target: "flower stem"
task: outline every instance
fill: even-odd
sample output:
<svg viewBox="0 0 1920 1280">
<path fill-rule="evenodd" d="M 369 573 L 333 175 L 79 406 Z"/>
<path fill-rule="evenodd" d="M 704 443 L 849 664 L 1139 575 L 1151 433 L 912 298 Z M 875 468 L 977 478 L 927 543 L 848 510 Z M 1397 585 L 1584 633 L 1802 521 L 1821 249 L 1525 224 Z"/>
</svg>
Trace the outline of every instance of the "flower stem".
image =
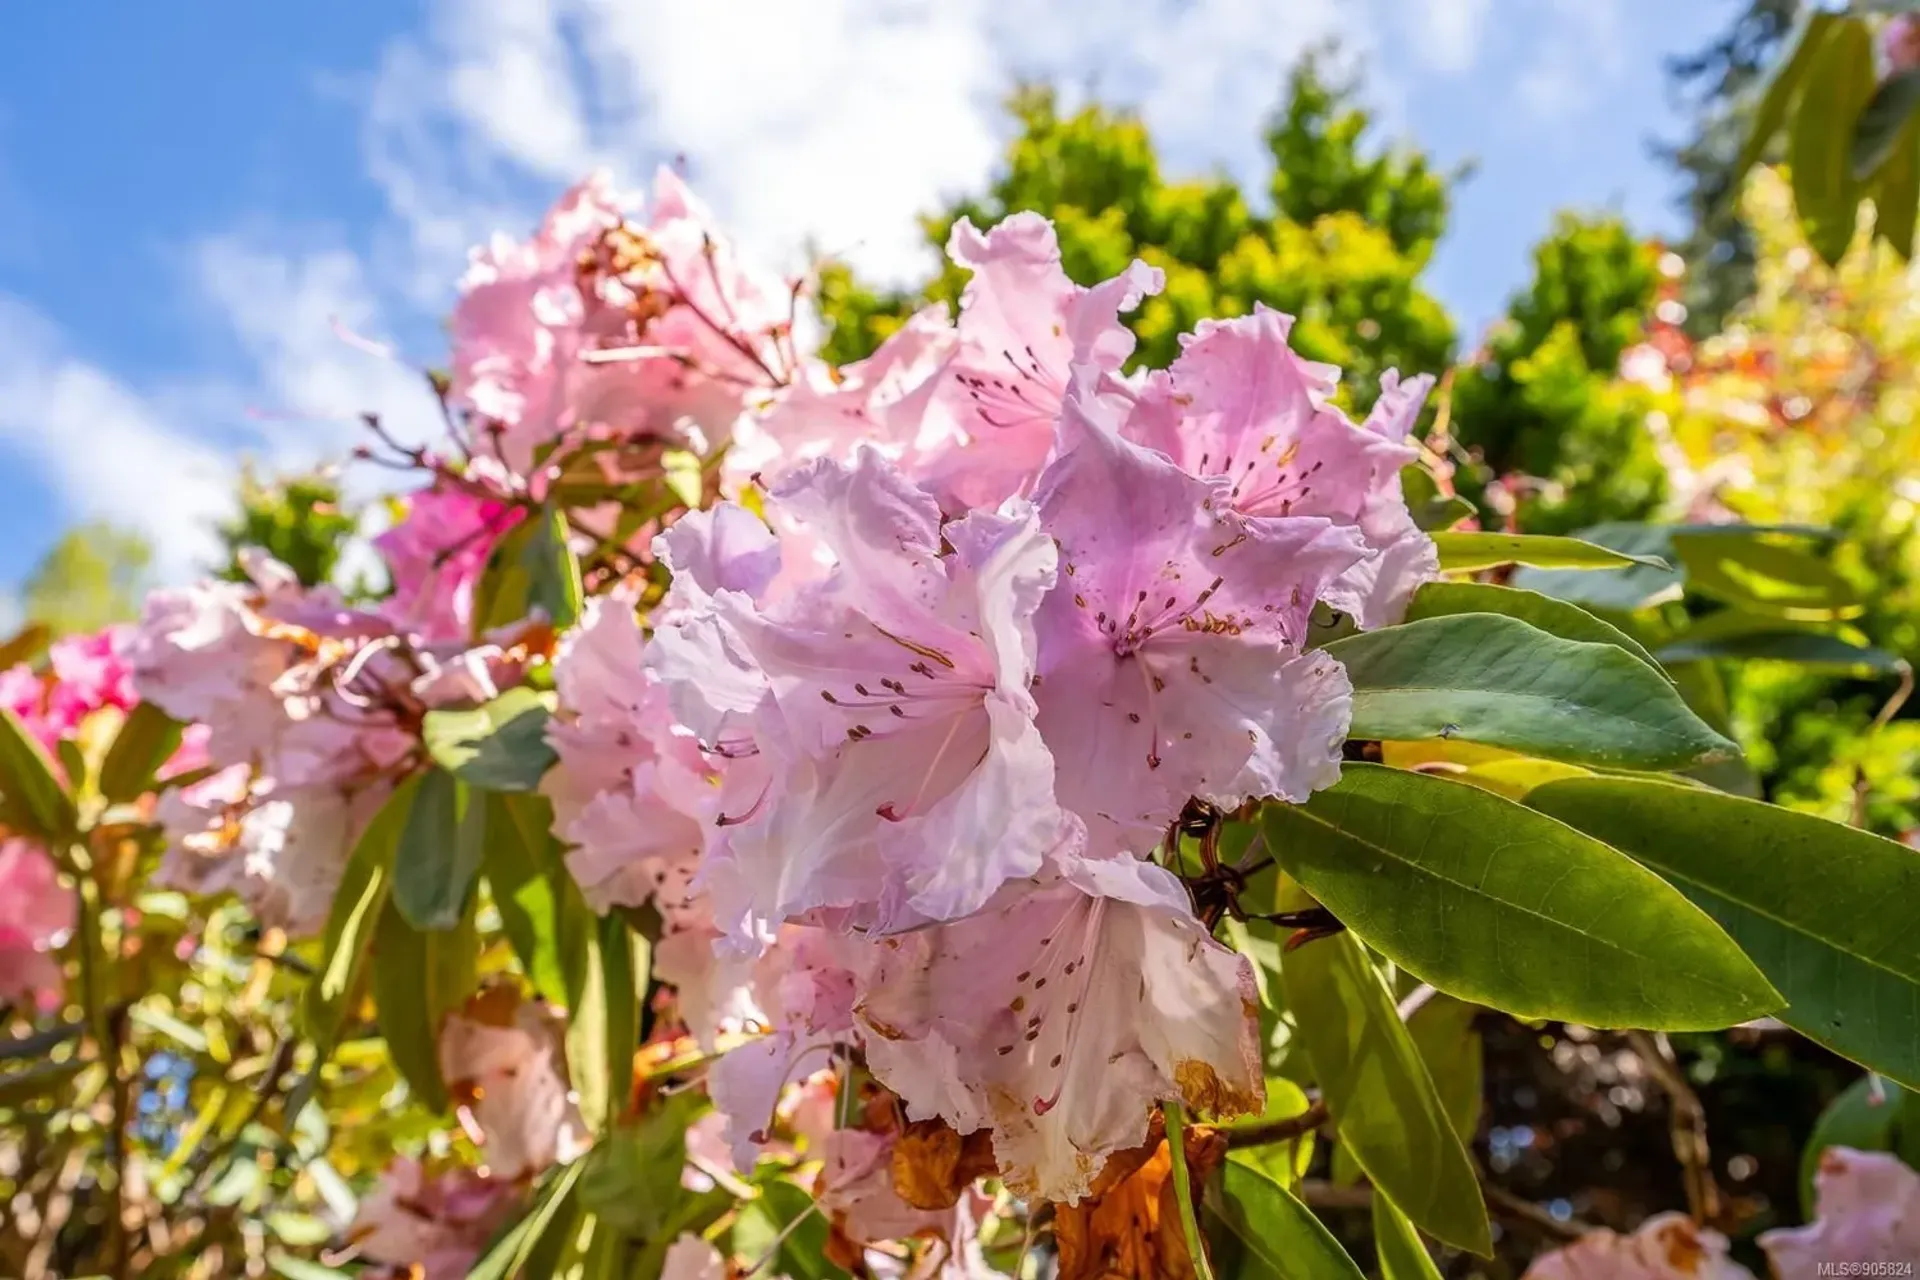
<svg viewBox="0 0 1920 1280">
<path fill-rule="evenodd" d="M 1199 1227 L 1190 1172 L 1186 1159 L 1184 1139 L 1185 1121 L 1184 1108 L 1179 1102 L 1169 1101 L 1163 1105 L 1166 1132 L 1177 1201 L 1186 1245 L 1192 1261 L 1196 1280 L 1215 1280 Z"/>
</svg>

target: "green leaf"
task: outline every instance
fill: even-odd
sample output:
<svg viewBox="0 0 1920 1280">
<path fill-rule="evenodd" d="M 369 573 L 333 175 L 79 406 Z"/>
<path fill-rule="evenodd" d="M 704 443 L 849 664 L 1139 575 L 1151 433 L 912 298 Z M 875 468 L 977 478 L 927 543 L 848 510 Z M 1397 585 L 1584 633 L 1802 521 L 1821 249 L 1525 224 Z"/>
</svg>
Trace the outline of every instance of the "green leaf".
<svg viewBox="0 0 1920 1280">
<path fill-rule="evenodd" d="M 1574 604 L 1532 591 L 1477 583 L 1433 582 L 1420 587 L 1411 599 L 1405 620 L 1410 622 L 1432 617 L 1471 613 L 1494 613 L 1516 618 L 1549 633 L 1571 640 L 1612 645 L 1625 650 L 1657 670 L 1661 670 L 1655 657 L 1625 632 Z"/>
<path fill-rule="evenodd" d="M 381 1035 L 394 1065 L 421 1104 L 434 1113 L 446 1113 L 450 1103 L 439 1060 L 438 1035 L 446 1015 L 458 1009 L 476 988 L 478 942 L 471 904 L 454 929 L 425 931 L 415 927 L 389 902 L 381 916 L 375 940 L 371 985 Z"/>
<path fill-rule="evenodd" d="M 1852 177 L 1858 182 L 1866 182 L 1878 175 L 1895 153 L 1920 103 L 1920 68 L 1896 71 L 1879 82 L 1855 123 L 1850 160 Z"/>
<path fill-rule="evenodd" d="M 1854 130 L 1875 87 L 1872 39 L 1864 21 L 1846 20 L 1833 27 L 1812 58 L 1789 133 L 1788 158 L 1796 209 L 1810 246 L 1830 265 L 1838 262 L 1852 242 L 1861 188 L 1852 175 Z"/>
<path fill-rule="evenodd" d="M 1761 531 L 1711 532 L 1695 529 L 1673 532 L 1671 542 L 1686 571 L 1689 586 L 1739 609 L 1789 620 L 1826 621 L 1858 616 L 1865 606 L 1848 583 L 1824 561 L 1781 540 L 1781 535 Z"/>
<path fill-rule="evenodd" d="M 1452 995 L 1527 1019 L 1559 1019 L 1598 1027 L 1673 1030 L 1717 1029 L 1766 1014 L 1783 1003 L 1759 971 L 1709 917 L 1647 869 L 1580 831 L 1503 798 L 1437 776 L 1349 763 L 1339 783 L 1298 806 L 1271 804 L 1265 810 L 1267 844 L 1285 870 L 1368 944 L 1414 976 Z M 1535 795 L 1585 781 L 1549 784 Z"/>
<path fill-rule="evenodd" d="M 11 710 L 0 706 L 0 793 L 4 793 L 4 817 L 7 825 L 24 834 L 35 836 L 51 843 L 64 843 L 72 834 L 77 818 L 73 802 L 59 781 L 50 757 Z"/>
<path fill-rule="evenodd" d="M 1873 195 L 1875 207 L 1875 233 L 1907 261 L 1912 255 L 1917 217 L 1920 213 L 1920 117 L 1912 117 L 1908 121 L 1877 178 Z"/>
<path fill-rule="evenodd" d="M 743 1204 L 733 1229 L 732 1251 L 752 1266 L 766 1259 L 766 1265 L 752 1272 L 756 1275 L 784 1276 L 794 1280 L 834 1280 L 847 1274 L 827 1260 L 828 1224 L 812 1195 L 785 1181 L 770 1181 L 761 1185 L 759 1197 Z"/>
<path fill-rule="evenodd" d="M 136 799 L 152 788 L 155 775 L 178 748 L 185 727 L 152 703 L 142 702 L 133 708 L 121 725 L 103 762 L 100 774 L 100 790 L 102 797 L 111 803 L 125 803 Z"/>
<path fill-rule="evenodd" d="M 476 591 L 474 615 L 477 633 L 518 622 L 540 611 L 558 630 L 571 626 L 578 618 L 583 596 L 579 565 L 567 543 L 567 527 L 564 512 L 551 506 L 516 524 L 496 545 Z"/>
<path fill-rule="evenodd" d="M 1477 571 L 1505 565 L 1526 565 L 1538 569 L 1583 570 L 1617 569 L 1633 565 L 1664 571 L 1670 567 L 1661 559 L 1617 550 L 1592 542 L 1566 536 L 1526 535 L 1473 531 L 1444 531 L 1433 534 L 1443 572 Z"/>
<path fill-rule="evenodd" d="M 597 1130 L 617 1119 L 632 1090 L 633 1059 L 639 1042 L 639 998 L 648 985 L 649 946 L 636 936 L 621 916 L 615 914 L 593 921 L 584 987 L 567 1030 L 568 1060 L 582 1115 L 589 1127 Z"/>
<path fill-rule="evenodd" d="M 1424 1231 L 1449 1244 L 1486 1256 L 1491 1254 L 1489 1228 L 1473 1164 L 1447 1118 L 1430 1079 L 1384 985 L 1352 936 L 1342 934 L 1308 943 L 1285 954 L 1281 971 L 1288 1005 L 1341 1139 L 1379 1191 L 1393 1199 Z"/>
<path fill-rule="evenodd" d="M 1755 108 L 1748 134 L 1730 176 L 1730 185 L 1737 189 L 1740 179 L 1752 168 L 1783 124 L 1800 86 L 1826 38 L 1840 18 L 1836 13 L 1814 10 L 1803 14 L 1788 54 L 1779 62 Z"/>
<path fill-rule="evenodd" d="M 534 1201 L 526 1213 L 499 1236 L 467 1274 L 467 1280 L 506 1280 L 526 1276 L 527 1280 L 544 1279 L 551 1271 L 534 1271 L 528 1266 L 551 1236 L 564 1241 L 572 1226 L 577 1209 L 574 1195 L 586 1161 L 578 1160 L 549 1174 L 537 1192 Z"/>
<path fill-rule="evenodd" d="M 1470 1147 L 1475 1137 L 1483 1101 L 1484 1051 L 1480 1036 L 1472 1027 L 1479 1008 L 1436 991 L 1403 1021 L 1428 1071 L 1444 1110 L 1460 1139 Z"/>
<path fill-rule="evenodd" d="M 1759 629 L 1740 634 L 1698 638 L 1687 632 L 1660 649 L 1658 656 L 1664 662 L 1677 664 L 1693 661 L 1728 660 L 1768 660 L 1855 674 L 1894 674 L 1905 665 L 1900 658 L 1883 650 L 1853 644 L 1836 635 L 1797 628 Z"/>
<path fill-rule="evenodd" d="M 1441 1275 L 1411 1223 L 1386 1196 L 1374 1196 L 1372 1203 L 1372 1218 L 1376 1251 L 1382 1280 L 1441 1280 Z"/>
<path fill-rule="evenodd" d="M 692 1194 L 680 1185 L 686 1161 L 686 1131 L 707 1103 L 702 1095 L 688 1092 L 676 1095 L 637 1124 L 619 1126 L 609 1132 L 588 1157 L 578 1190 L 581 1206 L 629 1237 L 647 1241 L 664 1235 L 681 1210 L 681 1202 Z"/>
<path fill-rule="evenodd" d="M 1715 918 L 1742 947 L 1789 1002 L 1778 1018 L 1838 1053 L 1911 1087 L 1920 1086 L 1920 936 L 1904 907 L 1920 898 L 1920 854 L 1904 845 L 1826 820 L 1723 794 L 1648 780 L 1593 778 L 1552 783 L 1532 793 L 1528 803 L 1609 842 L 1672 882 Z"/>
<path fill-rule="evenodd" d="M 551 807 L 545 798 L 535 794 L 488 793 L 483 868 L 504 930 L 535 990 L 558 1006 L 572 1008 L 584 981 L 595 920 L 575 881 L 567 874 L 551 831 Z"/>
<path fill-rule="evenodd" d="M 428 710 L 422 723 L 422 738 L 429 754 L 437 764 L 469 786 L 501 792 L 525 792 L 534 790 L 556 757 L 545 735 L 551 714 L 550 695 L 522 685 L 477 708 Z"/>
<path fill-rule="evenodd" d="M 1559 638 L 1510 616 L 1476 613 L 1435 617 L 1350 637 L 1327 645 L 1324 651 L 1344 663 L 1354 690 L 1350 737 L 1371 740 L 1459 739 L 1570 762 L 1608 767 L 1673 768 L 1738 753 L 1736 746 L 1698 719 L 1666 678 L 1622 648 Z"/>
<path fill-rule="evenodd" d="M 310 982 L 303 1000 L 303 1017 L 311 1038 L 328 1050 L 336 1039 L 388 900 L 396 851 L 420 785 L 418 775 L 404 781 L 376 814 L 356 844 L 334 896 L 323 940 L 319 971 Z"/>
<path fill-rule="evenodd" d="M 1295 1198 L 1286 1187 L 1243 1158 L 1248 1153 L 1232 1151 L 1224 1164 L 1218 1188 L 1208 1194 L 1207 1205 L 1231 1234 L 1231 1239 L 1217 1241 L 1215 1248 L 1220 1273 L 1236 1280 L 1359 1280 L 1363 1274 L 1334 1237 L 1308 1207 Z"/>
<path fill-rule="evenodd" d="M 1685 575 L 1666 560 L 1672 553 L 1669 527 L 1634 523 L 1607 523 L 1579 530 L 1582 539 L 1640 559 L 1628 567 L 1586 572 L 1547 568 L 1521 568 L 1510 579 L 1511 585 L 1591 608 L 1627 613 L 1681 597 Z"/>
<path fill-rule="evenodd" d="M 1837 1096 L 1818 1117 L 1802 1153 L 1799 1177 L 1801 1211 L 1807 1220 L 1814 1218 L 1814 1177 L 1825 1149 L 1838 1145 L 1860 1151 L 1899 1152 L 1911 1165 L 1920 1142 L 1920 1096 L 1870 1072 Z"/>
<path fill-rule="evenodd" d="M 408 815 L 398 847 L 392 891 L 394 904 L 405 919 L 419 929 L 454 929 L 466 912 L 485 852 L 485 808 L 468 787 L 443 769 L 431 768 L 424 774 L 414 803 Z"/>
<path fill-rule="evenodd" d="M 1401 470 L 1403 495 L 1416 527 L 1429 532 L 1444 530 L 1478 512 L 1473 503 L 1457 495 L 1442 496 L 1433 478 L 1425 468 L 1417 464 L 1410 464 Z"/>
</svg>

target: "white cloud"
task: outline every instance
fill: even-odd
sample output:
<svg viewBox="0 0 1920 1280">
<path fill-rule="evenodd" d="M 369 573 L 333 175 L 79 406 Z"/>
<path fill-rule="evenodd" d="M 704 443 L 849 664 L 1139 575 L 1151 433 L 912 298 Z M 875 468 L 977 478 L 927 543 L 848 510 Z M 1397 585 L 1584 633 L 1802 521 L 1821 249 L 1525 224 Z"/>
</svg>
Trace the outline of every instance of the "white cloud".
<svg viewBox="0 0 1920 1280">
<path fill-rule="evenodd" d="M 1421 36 L 1415 52 L 1423 63 L 1437 72 L 1454 75 L 1471 69 L 1478 61 L 1486 36 L 1486 26 L 1493 0 L 1427 0 L 1415 9 Z"/>
<path fill-rule="evenodd" d="M 177 578 L 216 550 L 212 521 L 231 508 L 233 462 L 220 451 L 198 442 L 150 399 L 69 352 L 56 328 L 22 301 L 0 295 L 0 437 L 27 459 L 60 493 L 75 516 L 102 519 L 141 531 L 153 543 L 159 572 Z"/>
<path fill-rule="evenodd" d="M 1625 69 L 1628 40 L 1618 0 L 1543 0 L 1535 7 L 1545 20 L 1532 24 L 1541 33 L 1533 45 L 1532 57 L 1515 80 L 1515 95 L 1523 112 L 1536 126 L 1557 124 L 1593 106 Z"/>
</svg>

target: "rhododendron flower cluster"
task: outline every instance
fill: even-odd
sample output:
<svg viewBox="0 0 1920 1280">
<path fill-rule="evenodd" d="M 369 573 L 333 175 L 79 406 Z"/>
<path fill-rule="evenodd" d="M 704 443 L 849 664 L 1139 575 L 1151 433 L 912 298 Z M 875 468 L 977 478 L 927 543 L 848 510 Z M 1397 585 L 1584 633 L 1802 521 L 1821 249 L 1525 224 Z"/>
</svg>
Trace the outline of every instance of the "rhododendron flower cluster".
<svg viewBox="0 0 1920 1280">
<path fill-rule="evenodd" d="M 1337 779 L 1351 695 L 1339 664 L 1305 645 L 1317 605 L 1374 625 L 1394 621 L 1413 588 L 1437 572 L 1432 544 L 1409 519 L 1397 478 L 1426 381 L 1388 381 L 1372 418 L 1356 425 L 1334 405 L 1335 373 L 1288 350 L 1288 319 L 1270 311 L 1202 327 L 1171 370 L 1129 375 L 1122 312 L 1160 284 L 1144 264 L 1089 290 L 1067 281 L 1050 225 L 1025 214 L 984 233 L 960 223 L 950 249 L 974 273 L 957 320 L 925 312 L 857 368 L 802 375 L 739 427 L 756 499 L 685 516 L 654 544 L 673 586 L 642 623 L 630 597 L 603 597 L 556 659 L 561 711 L 551 734 L 561 762 L 546 783 L 577 875 L 600 901 L 656 905 L 668 927 L 661 958 L 708 1026 L 768 1033 L 724 1057 L 711 1076 L 743 1162 L 764 1134 L 781 1086 L 856 1052 L 913 1118 L 991 1134 L 1000 1174 L 1016 1192 L 1069 1201 L 1083 1195 L 1109 1155 L 1143 1142 L 1154 1103 L 1175 1097 L 1221 1115 L 1258 1108 L 1262 1092 L 1248 964 L 1212 940 L 1179 880 L 1153 858 L 1193 798 L 1227 810 L 1261 796 L 1299 800 Z"/>
<path fill-rule="evenodd" d="M 351 608 L 331 587 L 306 588 L 281 564 L 262 558 L 250 562 L 251 583 L 214 582 L 152 593 L 130 651 L 135 684 L 144 700 L 203 730 L 206 756 L 216 773 L 162 797 L 162 819 L 176 836 L 160 881 L 201 893 L 233 891 L 267 924 L 300 936 L 318 931 L 353 845 L 403 775 L 418 763 L 421 718 L 430 708 L 481 703 L 519 682 L 528 652 L 519 634 L 506 633 L 477 644 L 464 639 L 435 641 L 404 626 L 415 618 L 419 592 L 403 573 L 421 561 L 400 559 L 401 588 L 378 609 Z"/>
<path fill-rule="evenodd" d="M 955 228 L 948 250 L 972 274 L 957 315 L 925 310 L 859 365 L 834 370 L 793 345 L 794 289 L 746 271 L 675 176 L 663 175 L 644 214 L 595 178 L 567 193 L 532 240 L 477 251 L 453 317 L 444 450 L 390 448 L 426 481 L 377 544 L 393 581 L 385 599 L 358 605 L 260 559 L 247 581 L 156 594 L 130 651 L 139 694 L 202 732 L 213 774 L 167 798 L 172 884 L 240 894 L 264 922 L 301 935 L 319 930 L 353 846 L 404 778 L 428 764 L 425 720 L 528 682 L 554 707 L 545 735 L 558 762 L 537 783 L 588 908 L 658 913 L 653 972 L 672 987 L 677 1030 L 716 1056 L 704 1075 L 737 1172 L 772 1151 L 796 1087 L 846 1089 L 849 1064 L 865 1065 L 864 1122 L 799 1136 L 847 1263 L 890 1237 L 937 1238 L 949 1276 L 985 1274 L 974 1237 L 988 1205 L 970 1188 L 990 1172 L 1017 1196 L 1071 1203 L 1087 1195 L 1112 1156 L 1141 1149 L 1163 1100 L 1221 1117 L 1260 1110 L 1264 1091 L 1252 968 L 1213 937 L 1173 864 L 1178 818 L 1196 802 L 1226 813 L 1265 797 L 1299 802 L 1338 779 L 1352 693 L 1341 664 L 1308 644 L 1315 611 L 1389 625 L 1438 564 L 1399 490 L 1427 380 L 1386 378 L 1373 414 L 1357 424 L 1337 405 L 1337 372 L 1289 350 L 1289 318 L 1268 310 L 1199 327 L 1170 369 L 1133 371 L 1125 314 L 1163 284 L 1145 263 L 1089 288 L 1067 279 L 1052 225 L 1034 214 Z M 507 1191 L 584 1147 L 555 1012 L 495 986 L 440 1027 L 440 1070 L 485 1163 L 481 1172 L 396 1164 L 354 1231 L 367 1258 L 451 1268 L 470 1258 Z M 588 595 L 576 613 L 529 589 L 526 620 L 500 630 L 493 599 L 550 530 L 580 556 Z M 703 1243 L 683 1240 L 668 1269 L 713 1270 Z"/>
<path fill-rule="evenodd" d="M 116 719 L 137 704 L 127 654 L 133 636 L 125 627 L 110 627 L 95 633 L 65 637 L 50 645 L 40 668 L 22 662 L 0 672 L 0 703 L 47 752 L 56 776 L 65 769 L 58 756 L 59 743 L 77 744 L 90 735 L 90 723 L 97 714 Z M 60 965 L 51 952 L 67 938 L 76 923 L 73 890 L 61 884 L 50 852 L 32 839 L 15 837 L 0 840 L 0 1000 L 48 1011 L 62 1004 L 63 984 Z M 163 773 L 195 767 L 195 744 L 188 744 L 163 768 Z"/>
</svg>

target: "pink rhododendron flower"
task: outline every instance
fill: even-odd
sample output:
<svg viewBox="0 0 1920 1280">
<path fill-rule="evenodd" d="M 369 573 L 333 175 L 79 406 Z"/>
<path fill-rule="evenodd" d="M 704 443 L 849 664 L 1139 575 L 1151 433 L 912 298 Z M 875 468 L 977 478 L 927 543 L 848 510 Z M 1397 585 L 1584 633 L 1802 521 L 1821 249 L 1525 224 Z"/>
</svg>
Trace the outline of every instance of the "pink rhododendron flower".
<svg viewBox="0 0 1920 1280">
<path fill-rule="evenodd" d="M 569 438 L 576 443 L 614 433 L 636 438 L 683 439 L 691 428 L 708 444 L 723 442 L 750 395 L 765 395 L 790 361 L 784 343 L 791 292 L 759 281 L 739 265 L 707 213 L 671 171 L 663 169 L 656 180 L 653 213 L 645 222 L 632 218 L 604 175 L 594 175 L 561 198 L 531 242 L 500 239 L 474 255 L 453 315 L 452 396 L 477 416 L 476 434 L 491 442 L 509 470 L 526 477 L 540 446 Z"/>
<path fill-rule="evenodd" d="M 382 613 L 400 628 L 432 641 L 464 640 L 472 633 L 475 590 L 496 544 L 525 515 L 522 509 L 444 481 L 408 496 L 405 518 L 373 540 L 391 574 L 393 591 L 382 606 Z"/>
<path fill-rule="evenodd" d="M 1124 440 L 1104 424 L 1084 382 L 1068 395 L 1061 423 L 1061 455 L 1042 478 L 1038 502 L 1044 526 L 1059 546 L 1061 581 L 1039 610 L 1039 729 L 1055 754 L 1060 802 L 1086 822 L 1091 849 L 1099 853 L 1150 848 L 1191 795 L 1231 808 L 1255 795 L 1298 800 L 1336 780 L 1349 716 L 1349 689 L 1343 669 L 1326 655 L 1300 652 L 1313 605 L 1327 587 L 1365 555 L 1359 534 L 1323 518 L 1246 516 L 1232 509 L 1229 482 L 1186 473 L 1161 454 Z"/>
<path fill-rule="evenodd" d="M 399 1156 L 388 1165 L 374 1189 L 362 1199 L 346 1236 L 358 1255 L 392 1269 L 387 1274 L 412 1280 L 463 1280 L 495 1234 L 514 1215 L 522 1190 L 513 1183 L 455 1167 L 430 1176 L 417 1160 Z"/>
<path fill-rule="evenodd" d="M 724 930 L 742 918 L 779 921 L 820 909 L 842 909 L 864 924 L 891 929 L 974 911 L 1004 880 L 1036 872 L 1042 856 L 1070 833 L 1052 797 L 1052 759 L 1033 723 L 1034 613 L 1054 577 L 1055 549 L 1026 503 L 975 513 L 942 526 L 937 504 L 875 453 L 863 452 L 851 468 L 823 459 L 797 472 L 775 492 L 776 502 L 813 530 L 837 561 L 830 576 L 769 608 L 756 607 L 744 593 L 728 593 L 717 603 L 739 652 L 714 654 L 714 666 L 734 658 L 766 681 L 770 728 L 758 734 L 759 749 L 774 757 L 775 784 L 753 820 L 732 832 L 729 862 L 704 876 Z"/>
<path fill-rule="evenodd" d="M 50 953 L 73 928 L 75 917 L 74 893 L 59 884 L 54 864 L 43 849 L 26 839 L 0 840 L 0 1001 L 27 1004 L 43 1014 L 56 1010 L 62 1001 L 63 983 L 60 964 Z"/>
<path fill-rule="evenodd" d="M 1649 1219 L 1629 1236 L 1606 1230 L 1594 1231 L 1567 1247 L 1538 1257 L 1526 1273 L 1525 1280 L 1754 1280 L 1750 1272 L 1727 1258 L 1728 1243 L 1722 1235 L 1699 1227 L 1683 1214 L 1664 1214 Z"/>
<path fill-rule="evenodd" d="M 330 588 L 306 589 L 275 561 L 256 559 L 253 584 L 214 582 L 152 593 L 129 648 L 135 688 L 171 716 L 204 726 L 203 753 L 222 772 L 165 799 L 160 816 L 176 842 L 162 872 L 165 881 L 193 891 L 233 890 L 258 911 L 263 921 L 306 934 L 324 923 L 335 886 L 356 841 L 395 784 L 421 755 L 417 722 L 428 708 L 482 703 L 521 678 L 520 660 L 498 645 L 452 641 L 433 646 L 399 631 L 383 615 L 346 606 Z"/>
<path fill-rule="evenodd" d="M 1438 557 L 1431 539 L 1414 525 L 1401 492 L 1400 471 L 1419 456 L 1407 440 L 1433 379 L 1425 375 L 1402 382 L 1392 371 L 1383 377 L 1380 396 L 1367 420 L 1358 427 L 1328 401 L 1337 384 L 1337 369 L 1301 359 L 1287 345 L 1293 319 L 1259 304 L 1252 315 L 1228 321 L 1204 321 L 1182 341 L 1183 353 L 1165 373 L 1153 375 L 1122 429 L 1129 438 L 1161 451 L 1189 472 L 1227 480 L 1233 509 L 1252 516 L 1321 516 L 1360 532 L 1366 554 L 1326 588 L 1325 599 L 1369 628 L 1399 622 L 1414 588 L 1438 575 Z"/>
<path fill-rule="evenodd" d="M 1119 318 L 1164 285 L 1163 273 L 1137 261 L 1118 277 L 1086 289 L 1066 277 L 1053 225 L 1037 213 L 1015 213 L 984 233 L 964 218 L 954 225 L 947 247 L 952 260 L 972 273 L 954 321 L 937 305 L 915 315 L 868 359 L 840 371 L 814 369 L 781 393 L 757 426 L 768 442 L 728 464 L 738 472 L 776 476 L 800 461 L 823 455 L 851 462 L 857 444 L 878 448 L 956 513 L 1028 491 L 1054 449 L 1054 428 L 1073 366 L 1084 366 L 1095 379 L 1116 375 L 1134 350 L 1135 338 Z"/>
<path fill-rule="evenodd" d="M 1877 45 L 1884 74 L 1891 76 L 1920 66 L 1920 16 L 1912 13 L 1898 13 L 1887 19 L 1878 32 Z"/>
<path fill-rule="evenodd" d="M 155 816 L 171 836 L 169 848 L 154 876 L 155 883 L 204 896 L 233 893 L 262 924 L 298 937 L 317 935 L 325 926 L 337 886 L 361 834 L 393 791 L 383 782 L 348 788 L 323 783 L 303 788 L 281 788 L 267 780 L 256 779 L 249 765 L 236 765 L 162 796 Z"/>
<path fill-rule="evenodd" d="M 771 1123 L 790 1085 L 798 1086 L 833 1064 L 835 1051 L 853 1042 L 856 976 L 847 966 L 848 957 L 840 940 L 819 929 L 789 926 L 754 964 L 746 980 L 764 1035 L 724 1054 L 709 1071 L 709 1091 L 717 1110 L 728 1117 L 727 1136 L 737 1169 L 751 1170 L 768 1139 Z"/>
<path fill-rule="evenodd" d="M 1153 1106 L 1160 1099 L 1182 1098 L 1197 1108 L 1224 1116 L 1260 1109 L 1263 1092 L 1252 969 L 1246 960 L 1213 940 L 1193 916 L 1183 887 L 1163 868 L 1131 861 L 1080 863 L 1071 873 L 1008 885 L 989 909 L 963 920 L 876 942 L 857 1013 L 874 1076 L 900 1096 L 913 1120 L 940 1116 L 963 1134 L 990 1127 L 1003 1179 L 1016 1193 L 1072 1203 L 1086 1195 L 1109 1155 L 1144 1142 Z"/>
<path fill-rule="evenodd" d="M 91 634 L 68 636 L 54 642 L 48 649 L 44 674 L 24 664 L 0 672 L 0 701 L 52 755 L 61 739 L 74 737 L 88 716 L 103 709 L 129 710 L 139 701 L 132 684 L 128 653 L 133 638 L 130 627 L 112 626 Z"/>
<path fill-rule="evenodd" d="M 689 887 L 705 837 L 704 822 L 718 815 L 719 780 L 693 735 L 673 722 L 665 689 L 645 666 L 645 642 L 630 595 L 619 592 L 590 601 L 579 627 L 562 642 L 553 662 L 561 709 L 547 733 L 560 759 L 541 786 L 553 803 L 555 832 L 574 846 L 567 856 L 569 868 L 596 909 L 654 901 L 671 926 L 688 925 Z"/>
<path fill-rule="evenodd" d="M 1814 1176 L 1816 1220 L 1805 1227 L 1762 1232 L 1758 1240 L 1780 1278 L 1816 1274 L 1821 1263 L 1911 1263 L 1920 1259 L 1920 1174 L 1890 1154 L 1831 1147 L 1822 1153 Z"/>
<path fill-rule="evenodd" d="M 472 1118 L 492 1178 L 508 1181 L 533 1177 L 554 1163 L 571 1161 L 589 1146 L 589 1137 L 569 1093 L 564 1042 L 564 1020 L 541 1001 L 524 999 L 512 984 L 499 984 L 471 997 L 462 1010 L 447 1017 L 441 1028 L 438 1049 L 442 1074 L 454 1098 Z"/>
</svg>

